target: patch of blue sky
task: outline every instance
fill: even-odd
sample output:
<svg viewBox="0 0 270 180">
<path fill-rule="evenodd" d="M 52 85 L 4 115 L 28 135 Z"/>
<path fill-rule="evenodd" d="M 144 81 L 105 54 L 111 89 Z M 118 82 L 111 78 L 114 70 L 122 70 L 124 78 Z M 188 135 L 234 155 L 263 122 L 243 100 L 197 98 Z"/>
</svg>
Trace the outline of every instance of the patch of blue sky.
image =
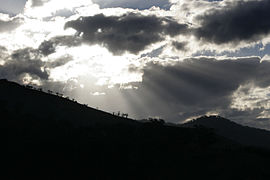
<svg viewBox="0 0 270 180">
<path fill-rule="evenodd" d="M 100 4 L 98 5 L 102 8 L 112 8 L 116 7 L 127 8 L 137 9 L 141 10 L 148 9 L 154 6 L 159 7 L 159 8 L 169 10 L 171 6 L 171 4 L 169 1 L 169 0 L 132 0 L 91 0 L 95 3 Z"/>
<path fill-rule="evenodd" d="M 258 44 L 252 47 L 248 47 L 242 48 L 241 49 L 234 52 L 225 51 L 221 53 L 217 53 L 216 51 L 199 51 L 193 54 L 192 56 L 196 57 L 197 56 L 219 56 L 236 57 L 241 57 L 254 56 L 258 56 L 263 57 L 268 54 L 269 56 L 270 52 L 270 44 L 267 44 L 263 49 L 263 44 L 261 43 Z"/>
<path fill-rule="evenodd" d="M 13 16 L 22 12 L 25 6 L 27 0 L 0 0 L 0 13 L 8 14 L 12 16 Z"/>
</svg>

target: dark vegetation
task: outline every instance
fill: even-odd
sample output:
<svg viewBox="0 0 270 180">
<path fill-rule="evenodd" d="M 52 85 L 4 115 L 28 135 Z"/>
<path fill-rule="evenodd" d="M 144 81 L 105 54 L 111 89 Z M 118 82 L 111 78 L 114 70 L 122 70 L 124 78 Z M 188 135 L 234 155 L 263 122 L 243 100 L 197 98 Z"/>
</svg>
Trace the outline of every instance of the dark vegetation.
<svg viewBox="0 0 270 180">
<path fill-rule="evenodd" d="M 102 180 L 119 179 L 137 180 L 150 179 L 207 179 L 269 179 L 270 175 L 269 169 L 270 165 L 270 152 L 266 149 L 245 146 L 215 134 L 213 130 L 200 126 L 193 128 L 170 126 L 160 120 L 152 120 L 144 123 L 117 116 L 81 105 L 73 101 L 47 93 L 27 88 L 4 80 L 0 80 L 0 97 L 1 131 L 8 133 L 7 154 L 7 179 L 58 179 L 98 179 Z"/>
</svg>

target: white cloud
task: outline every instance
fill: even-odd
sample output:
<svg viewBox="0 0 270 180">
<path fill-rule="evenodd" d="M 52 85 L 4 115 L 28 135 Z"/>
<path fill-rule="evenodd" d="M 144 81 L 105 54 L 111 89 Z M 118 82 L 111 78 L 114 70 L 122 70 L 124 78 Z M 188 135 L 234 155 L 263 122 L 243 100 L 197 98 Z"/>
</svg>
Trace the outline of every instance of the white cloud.
<svg viewBox="0 0 270 180">
<path fill-rule="evenodd" d="M 270 55 L 268 54 L 267 54 L 260 60 L 263 61 L 270 61 Z"/>
<path fill-rule="evenodd" d="M 69 62 L 63 66 L 58 67 L 54 69 L 51 69 L 50 78 L 57 81 L 66 81 L 69 79 L 74 78 L 91 76 L 96 78 L 98 80 L 97 84 L 101 86 L 106 85 L 108 86 L 121 83 L 128 83 L 136 81 L 141 81 L 142 74 L 140 72 L 136 72 L 130 73 L 128 67 L 136 61 L 136 56 L 130 55 L 118 56 L 114 56 L 106 49 L 97 45 L 93 46 L 83 45 L 82 46 L 69 48 L 61 47 L 58 48 L 56 53 L 49 56 L 50 60 L 53 61 L 60 57 L 67 54 L 73 57 L 73 60 Z"/>
<path fill-rule="evenodd" d="M 55 0 L 51 0 L 47 2 L 46 2 L 41 6 L 32 7 L 32 2 L 33 1 L 29 0 L 26 4 L 24 11 L 24 15 L 25 15 L 28 17 L 37 18 L 41 18 L 50 17 L 54 15 L 57 11 L 66 9 L 71 11 L 76 12 L 76 9 L 79 8 L 84 7 L 88 7 L 89 11 L 92 8 L 96 9 L 98 7 L 91 2 L 93 1 L 85 0 L 71 0 L 65 1 L 63 4 L 63 1 Z"/>
<path fill-rule="evenodd" d="M 94 96 L 103 96 L 107 94 L 103 92 L 93 92 L 95 93 L 90 93 Z"/>
<path fill-rule="evenodd" d="M 260 88 L 252 85 L 252 84 L 249 84 L 245 85 L 241 85 L 238 90 L 234 92 L 233 97 L 233 101 L 230 107 L 241 111 L 252 110 L 259 108 L 270 109 L 270 87 L 264 88 Z"/>
<path fill-rule="evenodd" d="M 69 35 L 74 33 L 75 32 L 71 30 L 67 31 L 64 31 L 65 18 L 60 18 L 60 17 L 50 21 L 43 21 L 39 19 L 28 18 L 26 17 L 21 17 L 24 19 L 24 23 L 15 30 L 17 31 L 11 31 L 3 33 L 0 34 L 0 45 L 7 47 L 9 50 L 13 50 L 21 48 L 30 47 L 31 47 L 35 48 L 39 46 L 39 44 L 45 40 L 58 35 L 65 35 L 69 34 Z"/>
</svg>

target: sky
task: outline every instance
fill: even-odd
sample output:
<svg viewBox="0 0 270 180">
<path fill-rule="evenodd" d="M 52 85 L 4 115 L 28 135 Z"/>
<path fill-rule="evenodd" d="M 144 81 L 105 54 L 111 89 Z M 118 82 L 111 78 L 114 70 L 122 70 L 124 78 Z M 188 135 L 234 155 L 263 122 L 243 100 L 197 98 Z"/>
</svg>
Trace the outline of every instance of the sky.
<svg viewBox="0 0 270 180">
<path fill-rule="evenodd" d="M 174 123 L 182 123 L 202 115 L 218 115 L 223 116 L 241 124 L 270 130 L 270 0 L 160 0 L 66 0 L 65 2 L 58 0 L 0 0 L 0 77 L 23 84 L 29 84 L 62 93 L 84 104 L 110 112 L 119 112 L 128 113 L 130 118 L 139 119 L 153 117 L 161 118 Z"/>
</svg>

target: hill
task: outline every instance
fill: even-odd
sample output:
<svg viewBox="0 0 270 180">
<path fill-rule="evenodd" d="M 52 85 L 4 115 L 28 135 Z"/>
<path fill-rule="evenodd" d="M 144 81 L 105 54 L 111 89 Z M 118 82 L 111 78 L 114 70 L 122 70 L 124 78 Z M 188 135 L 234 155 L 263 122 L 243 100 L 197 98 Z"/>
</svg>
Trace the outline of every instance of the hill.
<svg viewBox="0 0 270 180">
<path fill-rule="evenodd" d="M 52 122 L 65 121 L 75 127 L 84 127 L 101 124 L 113 124 L 117 123 L 132 124 L 136 124 L 136 122 L 130 119 L 124 118 L 118 116 L 114 116 L 108 113 L 95 109 L 91 108 L 86 105 L 80 104 L 75 101 L 76 100 L 71 100 L 67 97 L 58 96 L 53 94 L 49 91 L 51 93 L 46 93 L 39 89 L 35 89 L 31 86 L 22 86 L 18 84 L 13 82 L 9 82 L 5 80 L 0 80 L 0 103 L 2 110 L 6 110 L 10 112 L 13 116 L 18 116 L 18 118 L 28 120 L 27 116 L 35 116 L 32 118 L 43 119 L 44 121 L 49 120 Z M 34 123 L 42 123 L 38 121 Z M 25 121 L 22 123 L 25 124 Z"/>
<path fill-rule="evenodd" d="M 59 179 L 99 179 L 103 180 L 120 179 L 146 179 L 196 179 L 200 178 L 215 179 L 269 179 L 270 175 L 269 169 L 270 165 L 270 152 L 265 149 L 246 147 L 218 135 L 206 128 L 191 128 L 167 126 L 156 121 L 141 123 L 133 120 L 112 115 L 108 113 L 93 109 L 64 98 L 25 87 L 5 80 L 0 80 L 0 111 L 2 124 L 1 129 L 7 136 L 7 149 L 6 162 L 7 170 L 5 179 Z"/>
<path fill-rule="evenodd" d="M 203 127 L 212 129 L 215 133 L 219 135 L 245 145 L 250 146 L 254 146 L 270 148 L 270 132 L 265 130 L 240 125 L 234 122 L 224 118 L 217 116 L 204 116 L 184 124 L 183 126 L 186 127 L 196 127 L 201 126 Z"/>
</svg>

